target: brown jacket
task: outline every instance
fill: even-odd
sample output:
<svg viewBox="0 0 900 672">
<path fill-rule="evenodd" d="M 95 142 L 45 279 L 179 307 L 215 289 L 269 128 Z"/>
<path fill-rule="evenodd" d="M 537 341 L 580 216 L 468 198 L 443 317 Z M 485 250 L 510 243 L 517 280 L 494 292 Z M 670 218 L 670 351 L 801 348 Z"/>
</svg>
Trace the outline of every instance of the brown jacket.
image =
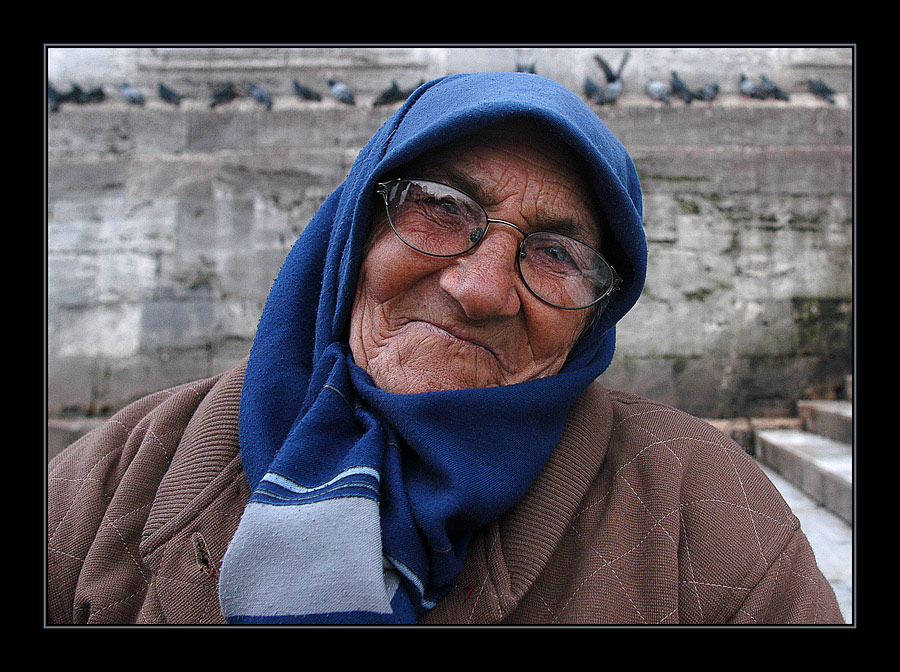
<svg viewBox="0 0 900 672">
<path fill-rule="evenodd" d="M 707 424 L 675 409 L 594 384 L 572 408 L 561 442 L 527 495 L 509 512 L 475 536 L 453 589 L 421 623 L 617 623 L 640 624 L 713 623 L 843 623 L 834 594 L 818 567 L 798 521 L 773 486 L 744 451 Z M 124 408 L 106 423 L 65 450 L 48 467 L 48 621 L 53 624 L 223 624 L 217 593 L 218 568 L 250 494 L 239 457 L 237 416 L 244 370 L 243 364 L 222 375 L 153 394 Z"/>
</svg>

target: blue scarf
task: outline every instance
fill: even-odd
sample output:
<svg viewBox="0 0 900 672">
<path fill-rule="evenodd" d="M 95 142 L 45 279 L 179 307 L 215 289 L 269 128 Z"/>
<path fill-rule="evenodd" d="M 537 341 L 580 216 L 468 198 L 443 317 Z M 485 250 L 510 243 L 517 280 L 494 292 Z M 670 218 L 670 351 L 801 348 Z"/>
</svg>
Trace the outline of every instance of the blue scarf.
<svg viewBox="0 0 900 672">
<path fill-rule="evenodd" d="M 228 623 L 413 623 L 448 592 L 462 566 L 472 534 L 510 509 L 533 482 L 559 440 L 570 405 L 612 361 L 616 322 L 637 301 L 645 276 L 646 246 L 641 223 L 641 193 L 636 171 L 625 149 L 588 106 L 569 90 L 550 79 L 527 73 L 484 73 L 446 76 L 421 86 L 384 124 L 361 151 L 344 181 L 320 207 L 287 256 L 267 299 L 249 357 L 239 411 L 241 457 L 252 494 L 222 564 L 219 590 L 221 607 Z M 549 136 L 574 147 L 592 171 L 589 180 L 614 232 L 617 249 L 611 260 L 624 283 L 595 326 L 582 337 L 557 375 L 508 386 L 404 395 L 384 392 L 353 361 L 345 336 L 378 178 L 427 150 L 517 114 L 543 120 Z"/>
</svg>

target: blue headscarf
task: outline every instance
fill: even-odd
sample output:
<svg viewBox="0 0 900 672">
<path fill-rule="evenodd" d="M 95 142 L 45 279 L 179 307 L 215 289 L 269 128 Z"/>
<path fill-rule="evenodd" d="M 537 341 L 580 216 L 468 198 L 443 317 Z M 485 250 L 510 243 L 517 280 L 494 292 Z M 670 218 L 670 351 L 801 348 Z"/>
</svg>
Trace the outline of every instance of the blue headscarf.
<svg viewBox="0 0 900 672">
<path fill-rule="evenodd" d="M 249 357 L 239 411 L 240 454 L 252 494 L 223 562 L 219 587 L 222 611 L 229 623 L 412 623 L 447 593 L 461 568 L 473 533 L 511 508 L 533 482 L 560 438 L 568 410 L 577 397 L 608 367 L 614 351 L 615 323 L 635 304 L 644 283 L 646 255 L 640 186 L 634 165 L 623 147 L 586 103 L 560 84 L 535 74 L 505 72 L 450 75 L 420 86 L 384 124 L 361 151 L 344 181 L 322 204 L 287 256 L 267 299 Z M 541 121 L 548 137 L 572 147 L 588 167 L 587 177 L 615 238 L 611 261 L 624 282 L 597 322 L 584 334 L 557 375 L 507 386 L 401 395 L 382 391 L 354 361 L 347 344 L 347 329 L 378 179 L 428 150 L 516 115 Z"/>
</svg>

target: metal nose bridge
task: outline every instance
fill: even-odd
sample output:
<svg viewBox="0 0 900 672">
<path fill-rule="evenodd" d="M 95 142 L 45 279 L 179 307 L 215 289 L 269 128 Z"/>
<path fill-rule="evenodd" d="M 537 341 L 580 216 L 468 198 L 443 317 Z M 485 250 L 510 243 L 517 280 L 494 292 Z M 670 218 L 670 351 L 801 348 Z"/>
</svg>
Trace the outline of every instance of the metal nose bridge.
<svg viewBox="0 0 900 672">
<path fill-rule="evenodd" d="M 520 233 L 523 237 L 527 237 L 527 234 L 518 226 L 510 222 L 504 220 L 489 218 L 487 218 L 487 223 L 497 223 L 506 225 L 513 228 Z"/>
<path fill-rule="evenodd" d="M 508 222 L 504 219 L 493 219 L 489 217 L 487 219 L 487 226 L 484 227 L 486 233 L 488 228 L 492 223 L 501 224 L 511 227 L 522 234 L 522 239 L 516 252 L 516 256 L 523 259 L 525 258 L 525 253 L 522 245 L 528 236 L 522 229 L 511 222 Z M 486 236 L 483 233 L 479 241 L 468 251 L 470 252 L 477 247 L 480 247 Z M 519 273 L 522 272 L 520 268 Z"/>
</svg>

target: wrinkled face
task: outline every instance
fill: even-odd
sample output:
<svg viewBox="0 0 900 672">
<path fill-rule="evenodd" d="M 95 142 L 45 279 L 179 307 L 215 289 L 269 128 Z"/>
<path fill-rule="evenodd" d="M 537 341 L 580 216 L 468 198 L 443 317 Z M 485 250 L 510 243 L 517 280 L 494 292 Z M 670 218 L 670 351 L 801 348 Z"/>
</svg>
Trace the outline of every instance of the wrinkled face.
<svg viewBox="0 0 900 672">
<path fill-rule="evenodd" d="M 522 236 L 511 227 L 492 224 L 480 245 L 463 256 L 450 258 L 428 257 L 409 248 L 392 232 L 382 206 L 376 215 L 360 274 L 350 322 L 349 344 L 355 361 L 381 388 L 396 394 L 505 385 L 556 374 L 562 366 L 588 318 L 590 310 L 562 310 L 543 303 L 528 291 L 517 271 L 515 255 Z M 599 249 L 598 219 L 587 187 L 576 170 L 576 162 L 562 147 L 545 141 L 531 127 L 515 122 L 495 126 L 422 155 L 397 174 L 401 177 L 430 179 L 454 186 L 476 197 L 490 217 L 510 221 L 526 231 L 560 229 Z"/>
</svg>

